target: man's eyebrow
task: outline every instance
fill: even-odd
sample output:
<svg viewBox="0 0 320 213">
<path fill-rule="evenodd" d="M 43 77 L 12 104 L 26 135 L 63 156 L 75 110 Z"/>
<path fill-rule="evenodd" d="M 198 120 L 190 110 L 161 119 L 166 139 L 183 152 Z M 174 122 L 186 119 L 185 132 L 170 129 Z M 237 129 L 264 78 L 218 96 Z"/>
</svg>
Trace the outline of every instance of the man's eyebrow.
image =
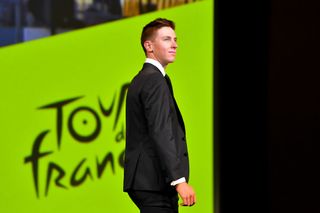
<svg viewBox="0 0 320 213">
<path fill-rule="evenodd" d="M 170 36 L 164 36 L 161 38 L 171 38 L 169 39 L 173 38 Z M 174 38 L 172 39 L 177 40 L 177 37 L 172 37 Z"/>
</svg>

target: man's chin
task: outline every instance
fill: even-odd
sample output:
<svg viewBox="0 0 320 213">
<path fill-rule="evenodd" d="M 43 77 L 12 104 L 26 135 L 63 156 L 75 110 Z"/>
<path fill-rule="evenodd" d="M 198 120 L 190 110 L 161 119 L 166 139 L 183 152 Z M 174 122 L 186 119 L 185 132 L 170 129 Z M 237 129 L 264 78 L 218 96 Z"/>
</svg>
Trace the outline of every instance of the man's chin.
<svg viewBox="0 0 320 213">
<path fill-rule="evenodd" d="M 165 66 L 169 64 L 174 62 L 175 60 L 176 59 L 171 59 L 167 61 L 166 60 Z"/>
<path fill-rule="evenodd" d="M 169 59 L 168 63 L 173 63 L 175 60 L 175 58 L 170 60 Z"/>
</svg>

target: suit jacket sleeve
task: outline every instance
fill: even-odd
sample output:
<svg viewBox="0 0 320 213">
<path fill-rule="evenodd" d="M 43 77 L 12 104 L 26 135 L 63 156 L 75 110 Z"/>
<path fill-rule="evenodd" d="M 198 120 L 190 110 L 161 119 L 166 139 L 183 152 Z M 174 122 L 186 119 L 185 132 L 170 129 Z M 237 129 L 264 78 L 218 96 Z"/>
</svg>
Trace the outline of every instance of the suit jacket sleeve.
<svg viewBox="0 0 320 213">
<path fill-rule="evenodd" d="M 148 131 L 152 140 L 155 150 L 158 155 L 160 159 L 161 165 L 164 169 L 167 177 L 168 177 L 170 182 L 178 179 L 184 176 L 183 175 L 182 168 L 178 148 L 178 140 L 174 137 L 173 128 L 173 121 L 172 116 L 175 116 L 174 103 L 169 89 L 167 84 L 165 80 L 162 75 L 158 75 L 151 78 L 144 90 L 142 99 L 144 104 L 144 110 L 148 125 Z"/>
</svg>

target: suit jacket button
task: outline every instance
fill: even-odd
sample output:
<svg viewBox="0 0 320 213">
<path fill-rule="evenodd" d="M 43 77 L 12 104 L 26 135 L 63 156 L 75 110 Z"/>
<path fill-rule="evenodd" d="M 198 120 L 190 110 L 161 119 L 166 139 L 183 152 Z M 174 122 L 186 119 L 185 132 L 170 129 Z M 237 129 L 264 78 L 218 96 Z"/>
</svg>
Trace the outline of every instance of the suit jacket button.
<svg viewBox="0 0 320 213">
<path fill-rule="evenodd" d="M 184 156 L 187 157 L 188 155 L 187 151 L 186 153 L 185 151 Z"/>
<path fill-rule="evenodd" d="M 182 140 L 185 141 L 185 137 L 182 137 Z"/>
</svg>

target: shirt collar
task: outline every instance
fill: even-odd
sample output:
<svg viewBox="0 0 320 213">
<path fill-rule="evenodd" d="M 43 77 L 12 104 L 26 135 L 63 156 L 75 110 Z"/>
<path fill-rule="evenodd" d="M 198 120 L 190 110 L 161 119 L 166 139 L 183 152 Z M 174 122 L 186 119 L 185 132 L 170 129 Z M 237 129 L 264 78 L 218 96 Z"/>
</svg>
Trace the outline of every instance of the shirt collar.
<svg viewBox="0 0 320 213">
<path fill-rule="evenodd" d="M 167 75 L 166 74 L 165 71 L 163 67 L 160 63 L 161 62 L 159 62 L 155 60 L 150 58 L 146 58 L 145 63 L 149 63 L 155 66 L 159 69 L 163 76 Z"/>
</svg>

